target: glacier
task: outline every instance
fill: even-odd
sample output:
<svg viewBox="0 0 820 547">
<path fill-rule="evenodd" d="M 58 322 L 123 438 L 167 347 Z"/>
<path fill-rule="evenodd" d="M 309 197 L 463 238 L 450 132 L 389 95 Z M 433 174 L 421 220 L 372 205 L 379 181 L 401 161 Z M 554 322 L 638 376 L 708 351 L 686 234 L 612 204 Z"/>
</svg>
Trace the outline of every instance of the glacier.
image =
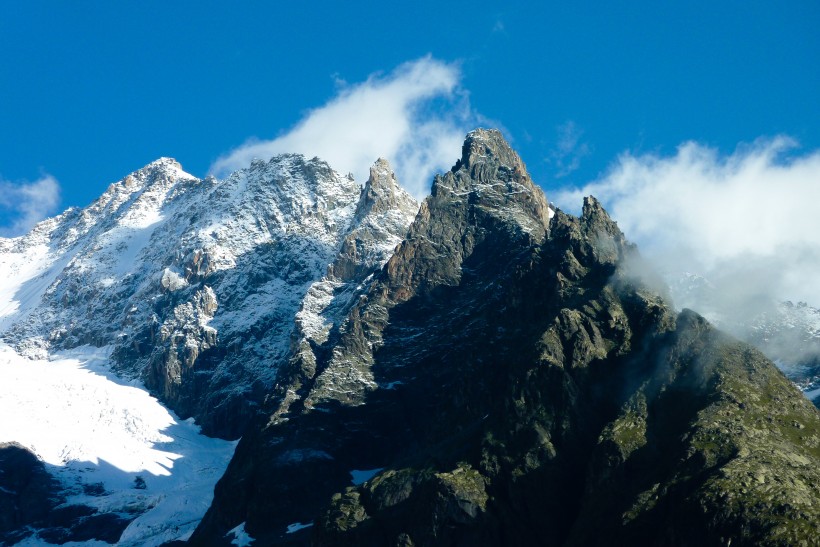
<svg viewBox="0 0 820 547">
<path fill-rule="evenodd" d="M 182 421 L 150 395 L 137 380 L 123 381 L 111 373 L 108 360 L 110 349 L 88 347 L 57 353 L 47 360 L 25 358 L 3 343 L 0 347 L 0 415 L 7 417 L 0 422 L 0 442 L 15 441 L 28 448 L 44 462 L 61 483 L 65 506 L 80 505 L 93 508 L 102 513 L 120 513 L 135 516 L 122 534 L 119 545 L 148 546 L 186 537 L 192 532 L 210 504 L 214 487 L 232 456 L 237 443 L 203 436 L 193 420 Z M 49 543 L 35 535 L 28 540 L 33 546 Z M 141 483 L 145 488 L 135 488 L 135 481 Z"/>
</svg>

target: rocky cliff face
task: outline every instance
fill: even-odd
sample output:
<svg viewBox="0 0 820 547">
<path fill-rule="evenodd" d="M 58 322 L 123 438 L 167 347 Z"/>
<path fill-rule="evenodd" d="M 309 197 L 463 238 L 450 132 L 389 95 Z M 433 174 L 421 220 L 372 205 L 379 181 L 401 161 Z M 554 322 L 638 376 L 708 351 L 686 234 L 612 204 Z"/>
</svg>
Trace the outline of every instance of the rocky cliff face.
<svg viewBox="0 0 820 547">
<path fill-rule="evenodd" d="M 240 529 L 264 544 L 373 545 L 799 544 L 814 541 L 820 531 L 820 415 L 761 353 L 716 331 L 703 318 L 688 310 L 678 315 L 643 279 L 633 274 L 640 257 L 599 204 L 589 197 L 579 218 L 551 212 L 541 191 L 531 181 L 522 162 L 497 132 L 479 130 L 468 135 L 460 159 L 451 171 L 438 178 L 408 233 L 386 265 L 365 283 L 364 293 L 338 309 L 345 314 L 324 336 L 311 338 L 279 372 L 264 414 L 242 439 L 206 517 L 190 540 L 194 544 L 228 544 Z"/>
<path fill-rule="evenodd" d="M 346 303 L 356 297 L 358 284 L 387 260 L 414 217 L 419 205 L 399 187 L 387 162 L 378 162 L 365 186 L 335 172 L 324 162 L 286 154 L 266 162 L 259 161 L 223 180 L 194 178 L 171 159 L 160 159 L 109 187 L 105 194 L 85 210 L 72 210 L 39 225 L 26 237 L 0 241 L 0 261 L 22 280 L 13 299 L 18 309 L 1 310 L 0 335 L 22 353 L 42 357 L 52 351 L 84 345 L 111 346 L 113 366 L 123 376 L 138 377 L 181 417 L 194 416 L 209 434 L 237 438 L 273 383 L 279 366 L 298 348 L 326 335 Z"/>
</svg>

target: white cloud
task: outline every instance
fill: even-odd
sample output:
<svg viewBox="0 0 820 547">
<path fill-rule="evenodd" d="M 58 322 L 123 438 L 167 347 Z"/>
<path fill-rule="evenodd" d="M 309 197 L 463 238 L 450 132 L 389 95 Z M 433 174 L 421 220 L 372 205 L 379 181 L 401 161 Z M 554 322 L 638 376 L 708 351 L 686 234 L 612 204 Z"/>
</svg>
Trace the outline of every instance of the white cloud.
<svg viewBox="0 0 820 547">
<path fill-rule="evenodd" d="M 577 210 L 582 196 L 592 194 L 599 198 L 630 240 L 637 243 L 642 252 L 668 271 L 688 271 L 705 276 L 717 286 L 726 306 L 736 306 L 767 298 L 801 300 L 820 306 L 820 285 L 815 280 L 820 267 L 820 150 L 798 153 L 796 142 L 784 136 L 739 146 L 732 154 L 722 155 L 716 150 L 694 142 L 684 143 L 673 156 L 622 154 L 604 177 L 580 189 L 566 190 L 554 196 L 559 206 Z"/>
<path fill-rule="evenodd" d="M 556 178 L 562 178 L 577 170 L 580 166 L 581 160 L 591 152 L 590 146 L 586 143 L 580 141 L 584 131 L 573 121 L 569 120 L 557 128 L 557 140 L 554 148 L 548 155 L 547 160 L 556 170 L 555 174 Z"/>
<path fill-rule="evenodd" d="M 38 222 L 55 212 L 60 202 L 60 187 L 58 181 L 50 175 L 45 175 L 33 182 L 22 182 L 16 183 L 0 179 L 0 218 L 4 217 L 10 219 L 10 223 L 5 226 L 0 227 L 0 237 L 15 237 L 26 233 Z"/>
<path fill-rule="evenodd" d="M 308 157 L 319 156 L 340 172 L 352 172 L 358 181 L 364 182 L 373 163 L 378 157 L 385 157 L 390 161 L 404 187 L 419 198 L 426 195 L 435 172 L 450 168 L 458 158 L 464 136 L 478 118 L 471 110 L 466 92 L 459 87 L 460 73 L 458 66 L 427 57 L 403 64 L 387 75 L 373 74 L 363 83 L 349 85 L 337 77 L 338 95 L 322 106 L 311 111 L 288 132 L 272 140 L 251 140 L 218 159 L 211 167 L 212 174 L 222 176 L 246 166 L 255 158 L 267 159 L 278 153 L 301 153 Z"/>
</svg>

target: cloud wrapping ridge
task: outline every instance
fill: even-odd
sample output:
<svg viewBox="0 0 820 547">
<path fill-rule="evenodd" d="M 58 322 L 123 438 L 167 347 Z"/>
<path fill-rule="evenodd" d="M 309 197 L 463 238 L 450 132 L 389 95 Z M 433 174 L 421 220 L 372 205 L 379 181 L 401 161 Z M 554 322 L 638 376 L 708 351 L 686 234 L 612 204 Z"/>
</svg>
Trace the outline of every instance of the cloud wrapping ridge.
<svg viewBox="0 0 820 547">
<path fill-rule="evenodd" d="M 820 284 L 813 282 L 820 268 L 820 215 L 816 212 L 820 198 L 820 150 L 798 153 L 797 142 L 787 137 L 779 136 L 740 146 L 731 154 L 722 155 L 715 149 L 693 142 L 683 143 L 672 156 L 622 154 L 604 177 L 581 188 L 559 192 L 555 197 L 557 203 L 571 210 L 579 208 L 581 196 L 592 194 L 602 201 L 628 237 L 663 270 L 696 273 L 709 279 L 723 295 L 727 306 L 768 298 L 801 300 L 820 305 Z"/>
<path fill-rule="evenodd" d="M 321 107 L 312 110 L 288 132 L 274 139 L 249 141 L 216 160 L 210 170 L 212 174 L 221 177 L 249 165 L 253 158 L 266 159 L 280 153 L 300 153 L 308 157 L 318 156 L 340 172 L 352 172 L 357 180 L 364 182 L 371 166 L 377 158 L 384 157 L 390 161 L 404 187 L 417 197 L 426 196 L 434 172 L 449 169 L 457 160 L 465 133 L 472 127 L 477 117 L 471 110 L 466 92 L 459 87 L 460 71 L 456 65 L 442 62 L 429 56 L 401 65 L 387 75 L 373 74 L 364 82 L 352 85 L 341 82 L 338 95 Z"/>
<path fill-rule="evenodd" d="M 4 211 L 2 216 L 12 218 L 11 225 L 0 227 L 0 237 L 15 237 L 26 233 L 37 223 L 55 212 L 60 202 L 60 185 L 54 177 L 46 174 L 34 182 L 22 182 L 16 183 L 0 179 L 0 211 Z"/>
</svg>

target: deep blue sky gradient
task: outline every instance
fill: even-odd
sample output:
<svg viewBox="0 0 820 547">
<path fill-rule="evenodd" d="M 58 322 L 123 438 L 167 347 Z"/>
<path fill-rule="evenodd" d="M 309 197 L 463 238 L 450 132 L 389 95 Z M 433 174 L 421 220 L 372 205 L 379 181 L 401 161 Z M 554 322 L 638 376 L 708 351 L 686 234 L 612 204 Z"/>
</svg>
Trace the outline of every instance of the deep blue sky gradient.
<svg viewBox="0 0 820 547">
<path fill-rule="evenodd" d="M 0 9 L 0 178 L 10 181 L 33 180 L 45 172 L 59 179 L 63 192 L 62 207 L 88 204 L 114 181 L 160 156 L 176 157 L 187 171 L 202 176 L 217 157 L 251 137 L 271 138 L 293 126 L 308 109 L 321 106 L 336 93 L 334 77 L 353 83 L 427 54 L 447 62 L 460 62 L 473 109 L 502 124 L 534 176 L 548 191 L 565 184 L 580 184 L 596 178 L 623 151 L 671 153 L 682 141 L 695 140 L 727 151 L 762 136 L 790 134 L 806 149 L 820 148 L 820 2 L 813 0 L 776 2 L 506 2 L 434 2 L 421 0 L 410 3 L 360 2 L 31 2 L 7 3 Z M 548 159 L 558 140 L 557 127 L 572 120 L 590 149 L 577 170 L 560 179 Z M 0 227 L 8 223 L 8 212 L 0 211 Z"/>
</svg>

